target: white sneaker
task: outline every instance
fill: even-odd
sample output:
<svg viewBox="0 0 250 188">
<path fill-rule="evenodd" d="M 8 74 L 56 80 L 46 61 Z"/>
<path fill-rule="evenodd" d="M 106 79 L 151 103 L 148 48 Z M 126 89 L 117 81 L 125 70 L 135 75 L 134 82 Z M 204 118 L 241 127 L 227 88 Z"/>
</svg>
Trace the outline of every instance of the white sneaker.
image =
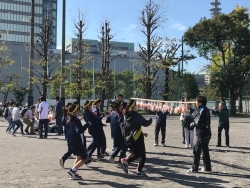
<svg viewBox="0 0 250 188">
<path fill-rule="evenodd" d="M 199 172 L 193 169 L 191 167 L 188 171 L 187 169 L 187 173 L 197 173 Z"/>
<path fill-rule="evenodd" d="M 189 148 L 187 144 L 185 147 L 185 148 Z"/>
<path fill-rule="evenodd" d="M 114 163 L 114 159 L 111 155 L 108 159 L 109 162 Z"/>
<path fill-rule="evenodd" d="M 11 134 L 11 131 L 7 131 L 7 134 Z"/>
<path fill-rule="evenodd" d="M 164 143 L 161 144 L 162 147 L 166 147 L 166 144 Z"/>
<path fill-rule="evenodd" d="M 156 143 L 153 145 L 156 147 L 159 145 Z"/>
</svg>

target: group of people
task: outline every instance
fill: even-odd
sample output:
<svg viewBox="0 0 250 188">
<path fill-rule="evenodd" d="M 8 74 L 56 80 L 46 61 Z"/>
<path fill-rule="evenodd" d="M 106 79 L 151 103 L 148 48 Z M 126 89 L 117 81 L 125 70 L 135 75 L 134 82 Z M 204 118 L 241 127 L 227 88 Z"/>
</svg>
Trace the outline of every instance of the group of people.
<svg viewBox="0 0 250 188">
<path fill-rule="evenodd" d="M 64 134 L 67 141 L 68 149 L 58 161 L 63 168 L 65 162 L 72 154 L 76 156 L 73 166 L 67 172 L 72 179 L 82 179 L 76 172 L 83 164 L 87 165 L 93 161 L 92 155 L 97 149 L 97 158 L 102 160 L 105 156 L 109 156 L 108 161 L 114 163 L 116 157 L 119 157 L 116 167 L 121 167 L 125 173 L 128 173 L 128 167 L 130 163 L 137 159 L 138 163 L 136 170 L 137 176 L 145 176 L 145 170 L 146 152 L 144 138 L 149 135 L 143 131 L 141 127 L 146 127 L 152 124 L 152 118 L 146 119 L 136 111 L 136 100 L 130 99 L 128 103 L 123 101 L 123 95 L 119 94 L 116 100 L 109 101 L 108 104 L 111 110 L 107 116 L 100 111 L 101 100 L 99 98 L 93 101 L 86 101 L 82 107 L 83 113 L 79 118 L 79 111 L 82 109 L 77 101 L 65 105 L 56 97 L 55 117 L 59 136 Z M 196 97 L 196 109 L 192 109 L 190 104 L 186 103 L 180 119 L 182 122 L 186 147 L 190 145 L 193 150 L 194 158 L 192 168 L 187 171 L 193 173 L 198 172 L 199 168 L 200 155 L 203 154 L 204 171 L 211 171 L 211 165 L 208 145 L 211 138 L 211 123 L 210 110 L 206 107 L 207 99 L 203 96 Z M 48 119 L 49 109 L 49 105 L 46 101 L 46 97 L 40 97 L 36 106 L 31 106 L 22 116 L 23 121 L 27 126 L 24 131 L 28 134 L 34 134 L 34 126 L 31 124 L 36 116 L 39 120 L 39 139 L 47 138 L 49 117 Z M 217 147 L 221 146 L 221 132 L 224 127 L 226 136 L 226 144 L 229 148 L 229 124 L 228 111 L 226 108 L 225 103 L 221 102 L 218 108 L 214 108 L 212 113 L 219 116 L 218 137 Z M 20 105 L 11 100 L 8 104 L 8 115 L 6 119 L 10 124 L 6 130 L 9 134 L 11 130 L 14 137 L 17 129 L 21 127 L 21 132 L 23 135 L 23 125 L 20 119 L 20 113 L 19 109 Z M 161 146 L 166 146 L 165 142 L 166 130 L 166 121 L 168 112 L 156 110 L 155 133 L 155 142 L 154 146 L 158 146 L 158 137 L 160 130 L 162 135 L 161 142 Z M 106 136 L 103 129 L 108 123 L 110 124 L 111 134 L 113 141 L 113 147 L 112 154 L 106 153 Z M 86 140 L 84 133 L 87 129 L 92 138 L 91 142 L 87 147 Z M 193 129 L 196 128 L 196 134 L 197 140 L 193 144 Z M 106 116 L 106 124 L 101 120 Z M 86 122 L 82 125 L 82 119 Z M 45 130 L 43 136 L 43 127 Z"/>
</svg>

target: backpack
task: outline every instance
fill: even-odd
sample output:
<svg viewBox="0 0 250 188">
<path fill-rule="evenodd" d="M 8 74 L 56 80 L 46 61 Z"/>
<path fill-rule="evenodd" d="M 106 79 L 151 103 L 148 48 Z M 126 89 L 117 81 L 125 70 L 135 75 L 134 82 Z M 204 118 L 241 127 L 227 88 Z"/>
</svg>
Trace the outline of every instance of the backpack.
<svg viewBox="0 0 250 188">
<path fill-rule="evenodd" d="M 22 118 L 23 117 L 25 113 L 26 113 L 28 109 L 26 108 L 25 108 L 21 110 L 19 114 Z"/>
<path fill-rule="evenodd" d="M 5 107 L 4 114 L 3 115 L 5 119 L 7 119 L 9 115 L 9 111 L 8 106 L 6 109 Z"/>
</svg>

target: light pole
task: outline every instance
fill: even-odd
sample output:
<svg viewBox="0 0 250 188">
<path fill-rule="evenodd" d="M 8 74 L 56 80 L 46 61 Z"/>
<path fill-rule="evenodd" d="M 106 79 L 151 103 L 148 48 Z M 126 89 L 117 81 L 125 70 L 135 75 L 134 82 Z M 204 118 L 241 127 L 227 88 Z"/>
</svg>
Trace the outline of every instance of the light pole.
<svg viewBox="0 0 250 188">
<path fill-rule="evenodd" d="M 92 79 L 93 89 L 92 100 L 96 99 L 95 98 L 95 72 L 94 59 L 93 60 L 93 66 Z"/>
<path fill-rule="evenodd" d="M 114 100 L 116 98 L 115 91 L 116 86 L 115 73 L 115 60 L 114 63 Z"/>
</svg>

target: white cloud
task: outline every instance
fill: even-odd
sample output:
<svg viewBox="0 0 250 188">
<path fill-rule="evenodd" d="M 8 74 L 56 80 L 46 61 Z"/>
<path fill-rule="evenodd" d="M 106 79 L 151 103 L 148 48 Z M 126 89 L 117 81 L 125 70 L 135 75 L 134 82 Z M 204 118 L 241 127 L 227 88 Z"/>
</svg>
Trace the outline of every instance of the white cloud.
<svg viewBox="0 0 250 188">
<path fill-rule="evenodd" d="M 183 23 L 178 22 L 174 22 L 171 26 L 171 27 L 180 31 L 184 31 L 187 30 L 187 27 L 182 24 Z"/>
<path fill-rule="evenodd" d="M 136 29 L 137 27 L 138 26 L 134 23 L 132 24 L 128 27 L 125 28 L 125 31 L 128 32 L 129 32 Z"/>
</svg>

